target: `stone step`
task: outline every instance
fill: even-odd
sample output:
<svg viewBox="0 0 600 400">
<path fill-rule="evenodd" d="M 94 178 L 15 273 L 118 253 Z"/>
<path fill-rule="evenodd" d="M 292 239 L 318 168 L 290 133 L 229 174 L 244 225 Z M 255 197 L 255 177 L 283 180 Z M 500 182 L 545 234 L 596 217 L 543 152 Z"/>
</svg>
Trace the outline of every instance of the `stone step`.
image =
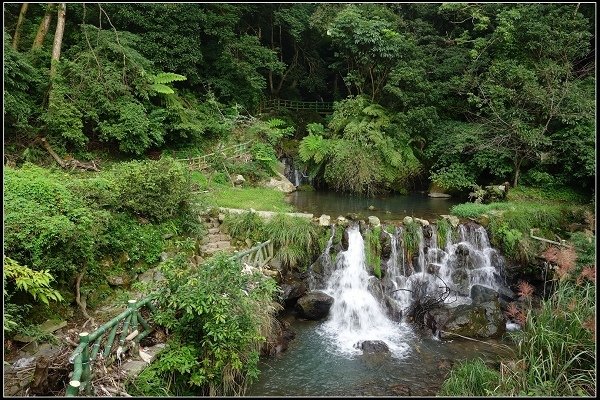
<svg viewBox="0 0 600 400">
<path fill-rule="evenodd" d="M 229 235 L 225 234 L 217 234 L 213 235 L 209 235 L 208 238 L 209 238 L 209 242 L 213 242 L 226 241 L 230 242 L 231 241 L 231 237 Z"/>
<path fill-rule="evenodd" d="M 228 241 L 219 241 L 215 242 L 212 242 L 208 244 L 201 247 L 201 250 L 206 251 L 210 249 L 221 249 L 228 248 L 232 247 L 230 242 Z"/>
<path fill-rule="evenodd" d="M 203 250 L 203 253 L 209 255 L 211 255 L 218 252 L 231 252 L 235 249 L 232 247 L 228 247 L 230 248 L 212 248 Z"/>
<path fill-rule="evenodd" d="M 209 228 L 208 231 L 209 234 L 216 234 L 220 233 L 220 229 L 217 227 L 212 227 L 214 228 Z"/>
</svg>

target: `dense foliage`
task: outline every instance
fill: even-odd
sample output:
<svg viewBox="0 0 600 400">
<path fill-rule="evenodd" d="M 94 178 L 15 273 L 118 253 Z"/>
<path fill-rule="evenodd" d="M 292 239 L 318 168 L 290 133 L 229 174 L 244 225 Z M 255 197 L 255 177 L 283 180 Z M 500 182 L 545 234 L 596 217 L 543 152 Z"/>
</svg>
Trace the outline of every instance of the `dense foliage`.
<svg viewBox="0 0 600 400">
<path fill-rule="evenodd" d="M 252 147 L 255 162 L 269 164 L 282 155 L 275 134 L 302 140 L 299 155 L 314 181 L 339 190 L 372 194 L 383 191 L 403 191 L 428 183 L 444 191 L 467 191 L 471 186 L 508 181 L 515 187 L 522 182 L 531 186 L 564 185 L 592 189 L 595 171 L 594 8 L 589 4 L 221 4 L 68 4 L 60 58 L 50 80 L 49 74 L 52 28 L 40 45 L 29 46 L 48 8 L 33 4 L 16 33 L 19 3 L 5 6 L 5 129 L 7 141 L 21 158 L 23 148 L 32 146 L 37 135 L 46 136 L 62 154 L 73 152 L 88 157 L 87 150 L 101 146 L 136 156 L 160 147 L 187 145 L 228 136 L 240 115 L 254 116 L 265 98 L 336 101 L 336 110 L 325 120 L 295 120 L 300 126 L 283 126 L 277 118 L 263 121 L 254 130 L 265 133 Z"/>
<path fill-rule="evenodd" d="M 192 393 L 210 395 L 243 395 L 246 385 L 258 376 L 259 347 L 268 335 L 272 325 L 271 320 L 279 306 L 274 300 L 276 289 L 276 282 L 256 271 L 249 274 L 241 273 L 242 268 L 239 261 L 228 259 L 226 255 L 220 255 L 209 260 L 198 269 L 187 266 L 184 257 L 178 256 L 162 264 L 161 269 L 167 279 L 157 296 L 162 311 L 155 320 L 175 334 L 170 349 L 139 376 L 135 383 L 143 395 L 183 395 Z M 166 388 L 163 382 L 170 382 Z"/>
</svg>

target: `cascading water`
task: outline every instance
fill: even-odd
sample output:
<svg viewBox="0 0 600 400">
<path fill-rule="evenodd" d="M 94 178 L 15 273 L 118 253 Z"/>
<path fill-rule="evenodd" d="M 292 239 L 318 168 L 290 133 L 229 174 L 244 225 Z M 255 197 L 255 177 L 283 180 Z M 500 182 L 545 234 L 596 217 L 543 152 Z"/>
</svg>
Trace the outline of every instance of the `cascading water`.
<svg viewBox="0 0 600 400">
<path fill-rule="evenodd" d="M 348 250 L 339 253 L 333 270 L 327 282 L 327 286 L 324 291 L 335 299 L 327 321 L 319 327 L 319 333 L 331 339 L 338 351 L 348 354 L 362 353 L 356 345 L 367 340 L 380 340 L 385 342 L 394 356 L 399 357 L 407 351 L 409 347 L 402 341 L 402 337 L 410 333 L 410 329 L 402 323 L 395 323 L 388 318 L 383 307 L 368 289 L 370 279 L 377 279 L 370 277 L 366 269 L 364 242 L 357 225 L 348 229 Z"/>
</svg>

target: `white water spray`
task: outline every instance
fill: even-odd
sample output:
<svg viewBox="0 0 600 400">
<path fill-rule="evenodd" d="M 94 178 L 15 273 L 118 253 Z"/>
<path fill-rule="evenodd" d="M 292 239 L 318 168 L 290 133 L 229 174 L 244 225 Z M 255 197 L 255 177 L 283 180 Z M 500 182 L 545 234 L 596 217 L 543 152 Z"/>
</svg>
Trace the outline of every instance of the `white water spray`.
<svg viewBox="0 0 600 400">
<path fill-rule="evenodd" d="M 385 342 L 394 356 L 400 357 L 408 350 L 408 346 L 401 339 L 410 333 L 410 329 L 404 324 L 395 323 L 388 318 L 379 302 L 368 289 L 368 284 L 370 277 L 366 270 L 364 242 L 357 226 L 348 229 L 348 235 L 349 241 L 348 250 L 340 253 L 336 261 L 335 268 L 328 281 L 325 292 L 334 298 L 334 302 L 330 312 L 329 318 L 320 328 L 320 332 L 331 339 L 338 351 L 348 354 L 360 354 L 361 350 L 356 349 L 357 344 L 366 340 L 380 340 Z"/>
</svg>

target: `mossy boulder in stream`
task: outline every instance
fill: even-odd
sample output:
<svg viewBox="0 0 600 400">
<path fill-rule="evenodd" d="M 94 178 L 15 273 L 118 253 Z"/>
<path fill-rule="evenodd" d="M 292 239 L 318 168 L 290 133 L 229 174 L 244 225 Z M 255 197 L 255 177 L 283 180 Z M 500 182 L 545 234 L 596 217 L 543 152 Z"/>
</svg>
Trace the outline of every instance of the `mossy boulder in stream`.
<svg viewBox="0 0 600 400">
<path fill-rule="evenodd" d="M 501 310 L 499 302 L 496 300 L 478 304 L 464 304 L 451 308 L 445 308 L 436 310 L 432 312 L 438 326 L 444 321 L 442 328 L 442 337 L 452 338 L 452 333 L 473 338 L 490 338 L 499 337 L 505 333 L 505 328 L 506 320 Z"/>
</svg>

